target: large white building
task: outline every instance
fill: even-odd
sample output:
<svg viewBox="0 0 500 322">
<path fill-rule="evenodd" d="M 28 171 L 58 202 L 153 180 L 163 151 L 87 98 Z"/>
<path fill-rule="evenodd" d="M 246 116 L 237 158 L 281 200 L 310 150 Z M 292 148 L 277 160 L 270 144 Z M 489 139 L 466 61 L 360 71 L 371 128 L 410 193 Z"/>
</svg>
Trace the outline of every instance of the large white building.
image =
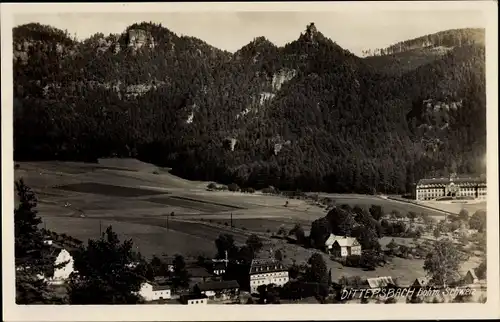
<svg viewBox="0 0 500 322">
<path fill-rule="evenodd" d="M 256 259 L 252 261 L 250 272 L 250 291 L 252 295 L 258 293 L 258 287 L 262 285 L 266 285 L 273 284 L 277 286 L 282 286 L 286 284 L 289 280 L 289 276 L 288 271 L 284 266 L 284 265 L 275 260 L 265 259 Z"/>
<path fill-rule="evenodd" d="M 153 283 L 150 283 L 146 282 L 142 284 L 140 289 L 138 293 L 140 295 L 144 298 L 145 301 L 154 301 L 164 299 L 171 299 L 171 290 L 169 286 L 157 285 Z"/>
<path fill-rule="evenodd" d="M 483 177 L 460 177 L 452 174 L 449 178 L 438 178 L 422 179 L 417 182 L 412 196 L 417 200 L 425 201 L 428 200 L 435 200 L 444 197 L 449 197 L 453 198 L 462 197 L 477 199 L 482 200 L 486 200 L 486 179 Z"/>
</svg>

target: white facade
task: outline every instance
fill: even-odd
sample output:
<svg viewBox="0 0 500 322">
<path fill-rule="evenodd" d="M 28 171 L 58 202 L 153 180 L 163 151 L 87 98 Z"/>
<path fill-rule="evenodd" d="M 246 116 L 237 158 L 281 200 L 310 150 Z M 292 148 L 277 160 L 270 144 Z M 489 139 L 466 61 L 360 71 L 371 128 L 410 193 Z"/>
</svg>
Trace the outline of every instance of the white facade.
<svg viewBox="0 0 500 322">
<path fill-rule="evenodd" d="M 55 266 L 53 275 L 47 279 L 45 276 L 39 274 L 38 277 L 41 279 L 45 279 L 48 284 L 57 285 L 63 284 L 75 270 L 74 269 L 74 260 L 70 253 L 66 249 L 61 249 L 54 262 L 54 266 Z M 60 267 L 57 267 L 62 264 L 65 264 Z"/>
<path fill-rule="evenodd" d="M 74 272 L 74 260 L 73 258 L 67 250 L 63 249 L 62 249 L 60 253 L 58 255 L 55 261 L 55 266 L 65 263 L 66 263 L 63 267 L 59 268 L 54 269 L 53 281 L 63 281 L 69 278 L 70 274 Z"/>
<path fill-rule="evenodd" d="M 344 257 L 355 255 L 361 255 L 361 250 L 362 252 L 361 246 L 356 239 L 352 237 L 338 236 L 331 234 L 325 243 L 325 248 L 328 253 L 332 253 L 337 256 Z"/>
<path fill-rule="evenodd" d="M 251 274 L 250 277 L 250 287 L 251 293 L 258 293 L 258 286 L 265 285 L 274 284 L 278 286 L 282 286 L 286 284 L 289 280 L 289 276 L 288 271 L 284 270 L 286 271 L 267 272 Z"/>
<path fill-rule="evenodd" d="M 187 305 L 206 305 L 208 301 L 208 299 L 206 298 L 203 298 L 199 299 L 190 299 L 187 301 Z"/>
<path fill-rule="evenodd" d="M 138 293 L 147 301 L 153 301 L 163 299 L 171 299 L 171 290 L 166 288 L 159 289 L 155 289 L 155 288 L 152 284 L 148 283 L 143 283 L 139 292 Z"/>
<path fill-rule="evenodd" d="M 448 178 L 441 178 L 423 179 L 418 182 L 415 187 L 414 196 L 416 200 L 434 200 L 438 198 L 450 196 L 453 197 L 467 197 L 482 200 L 486 200 L 487 191 L 486 180 L 479 178 L 464 177 L 460 178 L 453 175 Z"/>
</svg>

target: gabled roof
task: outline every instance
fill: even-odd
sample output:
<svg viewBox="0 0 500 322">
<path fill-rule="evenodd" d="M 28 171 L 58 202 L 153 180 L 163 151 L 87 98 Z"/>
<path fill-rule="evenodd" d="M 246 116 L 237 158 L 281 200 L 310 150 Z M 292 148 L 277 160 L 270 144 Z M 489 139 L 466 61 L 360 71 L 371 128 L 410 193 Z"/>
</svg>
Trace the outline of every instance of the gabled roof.
<svg viewBox="0 0 500 322">
<path fill-rule="evenodd" d="M 416 279 L 414 283 L 414 285 L 417 284 L 421 286 L 427 286 L 430 280 L 428 277 L 420 277 L 416 278 Z"/>
<path fill-rule="evenodd" d="M 342 236 L 338 236 L 333 234 L 330 234 L 330 235 L 326 241 L 325 242 L 325 246 L 329 247 L 333 245 L 336 240 L 336 239 L 341 238 L 342 238 Z"/>
<path fill-rule="evenodd" d="M 386 277 L 368 278 L 367 281 L 368 283 L 371 288 L 381 288 L 386 287 L 392 284 L 393 286 L 394 284 L 392 277 L 388 276 L 384 276 Z"/>
<path fill-rule="evenodd" d="M 344 247 L 350 247 L 359 245 L 355 237 L 345 237 L 343 238 L 338 239 L 334 242 L 337 243 L 339 246 Z"/>
<path fill-rule="evenodd" d="M 152 284 L 152 287 L 153 291 L 169 290 L 172 288 L 168 285 L 164 285 Z"/>
<path fill-rule="evenodd" d="M 214 276 L 204 268 L 202 267 L 188 267 L 187 270 L 190 277 L 209 277 Z"/>
<path fill-rule="evenodd" d="M 477 177 L 470 177 L 462 176 L 460 177 L 456 177 L 452 179 L 451 181 L 449 177 L 447 178 L 441 177 L 443 178 L 430 178 L 422 179 L 417 182 L 417 185 L 433 185 L 431 184 L 437 185 L 441 184 L 446 185 L 452 182 L 460 184 L 463 183 L 472 183 L 477 184 L 486 183 L 486 182 L 485 178 Z"/>
<path fill-rule="evenodd" d="M 216 270 L 225 270 L 226 268 L 226 264 L 223 262 L 214 262 L 213 265 L 213 269 Z"/>
<path fill-rule="evenodd" d="M 472 278 L 478 280 L 478 278 L 474 270 L 475 269 L 469 269 L 467 273 L 466 272 L 466 276 L 469 275 L 471 275 Z"/>
<path fill-rule="evenodd" d="M 253 259 L 252 262 L 250 270 L 250 274 L 258 274 L 274 272 L 286 271 L 287 270 L 282 263 L 278 262 L 277 260 L 267 259 Z"/>
<path fill-rule="evenodd" d="M 206 295 L 202 294 L 185 294 L 187 295 L 182 295 L 181 298 L 187 301 L 187 300 L 191 300 L 206 299 L 207 297 Z"/>
<path fill-rule="evenodd" d="M 212 291 L 228 289 L 232 289 L 239 288 L 239 283 L 235 280 L 232 280 L 228 281 L 211 281 L 199 284 L 198 286 L 201 292 L 202 291 Z"/>
</svg>

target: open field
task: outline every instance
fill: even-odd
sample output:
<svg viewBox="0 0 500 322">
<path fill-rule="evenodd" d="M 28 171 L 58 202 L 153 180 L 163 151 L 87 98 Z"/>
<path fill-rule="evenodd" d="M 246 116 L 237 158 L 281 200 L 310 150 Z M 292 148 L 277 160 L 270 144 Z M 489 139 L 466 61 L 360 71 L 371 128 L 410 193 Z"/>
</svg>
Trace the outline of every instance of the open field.
<svg viewBox="0 0 500 322">
<path fill-rule="evenodd" d="M 287 199 L 280 196 L 267 195 L 257 192 L 253 194 L 224 191 L 206 191 L 207 182 L 192 182 L 171 175 L 168 171 L 133 159 L 105 159 L 96 164 L 69 162 L 20 162 L 15 172 L 15 179 L 22 178 L 37 194 L 39 201 L 38 210 L 47 228 L 60 233 L 66 233 L 84 241 L 98 236 L 100 220 L 103 231 L 107 225 L 113 225 L 114 230 L 124 238 L 131 238 L 144 255 L 182 253 L 186 255 L 204 253 L 214 254 L 215 248 L 214 240 L 222 233 L 232 233 L 237 243 L 243 243 L 252 231 L 269 237 L 268 231 L 274 233 L 283 225 L 287 231 L 299 222 L 307 231 L 312 221 L 325 215 L 327 211 L 305 200 Z M 419 213 L 432 211 L 414 204 L 410 204 L 374 196 L 327 194 L 320 194 L 321 197 L 332 197 L 338 205 L 345 203 L 369 208 L 372 204 L 381 205 L 386 212 L 397 210 L 402 213 L 413 211 Z M 235 230 L 229 227 L 231 213 Z M 443 216 L 441 212 L 434 212 L 436 216 Z"/>
</svg>

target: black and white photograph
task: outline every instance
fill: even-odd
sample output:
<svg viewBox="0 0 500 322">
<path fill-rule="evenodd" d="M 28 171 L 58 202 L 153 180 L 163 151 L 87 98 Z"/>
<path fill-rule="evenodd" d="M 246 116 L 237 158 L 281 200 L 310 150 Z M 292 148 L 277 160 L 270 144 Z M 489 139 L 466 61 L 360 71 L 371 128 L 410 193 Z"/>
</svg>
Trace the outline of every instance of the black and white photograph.
<svg viewBox="0 0 500 322">
<path fill-rule="evenodd" d="M 440 317 L 500 317 L 498 290 L 498 196 L 497 5 L 494 1 L 415 3 L 366 2 L 282 3 L 206 3 L 142 4 L 2 4 L 2 201 L 4 302 L 15 307 L 7 320 L 18 320 L 14 313 L 33 307 L 55 315 L 62 308 L 79 307 L 78 315 L 67 313 L 65 320 L 78 319 L 94 313 L 93 319 L 128 319 L 161 319 L 227 319 L 233 320 L 310 318 L 353 318 L 373 311 L 385 320 L 442 309 Z M 359 304 L 404 304 L 396 309 Z M 93 308 L 113 310 L 101 316 Z"/>
</svg>

